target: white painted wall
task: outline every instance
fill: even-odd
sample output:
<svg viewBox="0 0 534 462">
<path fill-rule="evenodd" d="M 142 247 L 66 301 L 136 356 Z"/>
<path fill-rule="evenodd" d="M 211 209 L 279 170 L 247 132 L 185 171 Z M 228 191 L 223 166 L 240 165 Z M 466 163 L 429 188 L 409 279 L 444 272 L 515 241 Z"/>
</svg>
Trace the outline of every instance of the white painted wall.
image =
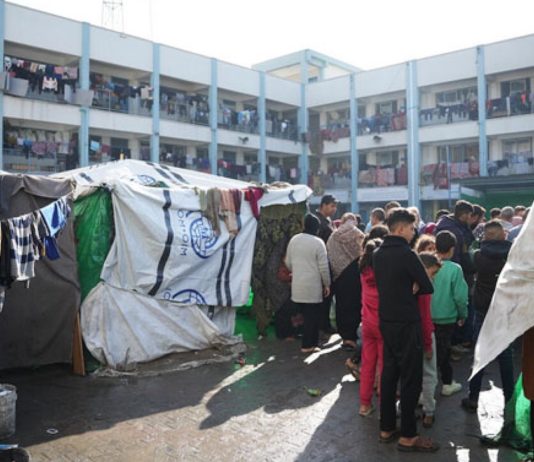
<svg viewBox="0 0 534 462">
<path fill-rule="evenodd" d="M 136 116 L 99 110 L 91 110 L 90 115 L 90 128 L 102 129 L 110 131 L 114 131 L 127 132 L 137 134 L 150 135 L 152 131 L 152 120 L 147 117 Z"/>
<path fill-rule="evenodd" d="M 337 67 L 333 65 L 328 65 L 323 71 L 323 77 L 326 81 L 326 79 L 331 79 L 343 76 L 349 74 L 347 70 Z"/>
<path fill-rule="evenodd" d="M 259 73 L 255 71 L 224 62 L 218 61 L 218 82 L 219 88 L 233 91 L 239 93 L 259 97 Z"/>
<path fill-rule="evenodd" d="M 5 40 L 34 47 L 81 57 L 82 23 L 63 18 L 9 3 L 5 3 Z"/>
<path fill-rule="evenodd" d="M 46 102 L 39 100 L 35 100 L 15 97 L 4 94 L 4 116 L 8 118 L 14 118 L 22 120 L 62 124 L 75 126 L 79 126 L 81 119 L 79 107 L 71 105 L 58 104 Z"/>
<path fill-rule="evenodd" d="M 116 32 L 93 26 L 91 26 L 90 37 L 90 55 L 91 59 L 100 61 L 116 65 L 150 72 L 152 69 L 152 43 L 148 41 Z"/>
<path fill-rule="evenodd" d="M 221 129 L 218 129 L 218 144 L 223 145 L 236 146 L 240 146 L 245 147 L 252 149 L 259 149 L 260 141 L 260 137 L 257 135 Z M 239 138 L 249 138 L 245 145 Z"/>
<path fill-rule="evenodd" d="M 476 48 L 470 48 L 470 49 L 449 53 L 422 59 L 417 61 L 417 73 L 418 85 L 421 87 L 447 82 L 453 82 L 477 77 Z"/>
<path fill-rule="evenodd" d="M 174 78 L 206 85 L 210 85 L 211 81 L 211 63 L 210 59 L 199 55 L 170 47 L 162 45 L 160 48 L 160 74 Z"/>
<path fill-rule="evenodd" d="M 386 94 L 406 90 L 406 82 L 407 64 L 403 63 L 374 70 L 363 72 L 356 74 L 356 93 L 358 98 L 369 96 Z"/>
<path fill-rule="evenodd" d="M 357 194 L 358 202 L 385 202 L 393 200 L 402 201 L 408 200 L 408 188 L 404 186 L 393 186 L 391 187 L 363 188 L 358 188 Z"/>
<path fill-rule="evenodd" d="M 460 122 L 452 124 L 442 124 L 430 126 L 420 127 L 419 134 L 419 139 L 420 143 L 424 143 L 440 141 L 447 141 L 460 140 L 478 137 L 478 123 L 475 121 L 468 121 L 464 122 Z"/>
<path fill-rule="evenodd" d="M 350 100 L 350 77 L 348 76 L 338 78 L 314 83 L 308 86 L 307 103 L 308 107 L 312 108 L 318 106 Z"/>
<path fill-rule="evenodd" d="M 508 71 L 521 68 L 534 67 L 534 35 L 531 35 L 496 43 L 485 46 L 485 66 L 486 74 L 491 74 Z"/>
<path fill-rule="evenodd" d="M 487 119 L 486 126 L 487 136 L 514 134 L 531 134 L 534 130 L 534 114 L 529 114 L 525 115 L 522 115 L 492 119 Z"/>
<path fill-rule="evenodd" d="M 160 136 L 162 137 L 176 139 L 209 143 L 211 139 L 210 129 L 206 126 L 190 124 L 160 119 Z M 149 119 L 150 123 L 151 119 Z"/>
<path fill-rule="evenodd" d="M 279 153 L 283 153 L 295 155 L 300 155 L 302 150 L 301 143 L 296 143 L 292 141 L 284 140 L 270 137 L 266 137 L 266 150 L 269 151 Z"/>
<path fill-rule="evenodd" d="M 282 79 L 270 75 L 266 75 L 266 99 L 287 104 L 294 106 L 300 106 L 300 84 L 295 82 Z"/>
</svg>

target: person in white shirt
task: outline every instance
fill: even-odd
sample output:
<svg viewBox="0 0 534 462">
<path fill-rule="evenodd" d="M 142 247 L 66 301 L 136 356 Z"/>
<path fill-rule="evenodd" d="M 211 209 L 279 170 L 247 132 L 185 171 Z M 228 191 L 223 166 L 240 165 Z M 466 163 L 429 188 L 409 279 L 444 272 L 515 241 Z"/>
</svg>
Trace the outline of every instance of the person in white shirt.
<svg viewBox="0 0 534 462">
<path fill-rule="evenodd" d="M 294 236 L 289 242 L 286 254 L 286 265 L 292 273 L 291 292 L 291 299 L 298 307 L 304 318 L 303 335 L 301 349 L 301 353 L 310 353 L 318 350 L 319 340 L 319 320 L 323 298 L 329 296 L 331 280 L 326 247 L 324 241 L 317 236 L 320 227 L 319 219 L 311 214 L 306 214 L 304 221 L 304 231 Z"/>
</svg>

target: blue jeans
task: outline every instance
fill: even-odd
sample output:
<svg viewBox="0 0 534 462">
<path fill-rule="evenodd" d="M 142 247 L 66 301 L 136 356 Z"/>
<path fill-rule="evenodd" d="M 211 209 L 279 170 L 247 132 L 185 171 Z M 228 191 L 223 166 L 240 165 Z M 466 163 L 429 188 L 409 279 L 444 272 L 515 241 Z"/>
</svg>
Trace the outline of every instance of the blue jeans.
<svg viewBox="0 0 534 462">
<path fill-rule="evenodd" d="M 500 372 L 503 391 L 506 403 L 511 399 L 514 391 L 513 351 L 512 345 L 509 345 L 497 358 L 499 365 Z M 469 385 L 469 398 L 477 403 L 481 389 L 485 369 L 483 369 L 474 376 Z M 485 314 L 475 310 L 474 325 L 474 341 L 477 341 L 483 323 L 485 318 Z"/>
</svg>

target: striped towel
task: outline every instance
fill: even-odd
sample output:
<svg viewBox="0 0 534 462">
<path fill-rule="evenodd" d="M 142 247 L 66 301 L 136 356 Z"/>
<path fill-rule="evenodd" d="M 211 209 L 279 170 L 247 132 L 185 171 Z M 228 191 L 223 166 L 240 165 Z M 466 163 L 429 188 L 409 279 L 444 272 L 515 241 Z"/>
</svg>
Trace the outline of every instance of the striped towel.
<svg viewBox="0 0 534 462">
<path fill-rule="evenodd" d="M 25 281 L 35 276 L 34 265 L 36 259 L 34 243 L 32 234 L 33 218 L 33 214 L 29 214 L 18 217 L 9 219 L 7 221 L 10 234 L 10 246 L 11 274 L 13 278 L 18 281 Z"/>
</svg>

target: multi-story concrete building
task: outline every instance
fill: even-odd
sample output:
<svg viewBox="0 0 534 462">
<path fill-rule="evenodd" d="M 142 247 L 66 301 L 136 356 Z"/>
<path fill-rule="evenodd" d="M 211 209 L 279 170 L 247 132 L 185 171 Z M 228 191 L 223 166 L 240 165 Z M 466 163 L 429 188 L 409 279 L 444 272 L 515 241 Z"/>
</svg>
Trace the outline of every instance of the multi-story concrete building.
<svg viewBox="0 0 534 462">
<path fill-rule="evenodd" d="M 421 206 L 426 216 L 463 195 L 474 196 L 484 203 L 484 194 L 499 202 L 495 192 L 513 192 L 514 202 L 531 200 L 534 174 L 532 147 L 534 132 L 534 35 L 366 71 L 308 49 L 259 64 L 250 69 L 13 4 L 0 0 L 0 39 L 5 66 L 0 85 L 0 115 L 3 119 L 2 169 L 19 172 L 53 172 L 123 157 L 129 157 L 218 173 L 246 180 L 308 182 L 318 195 L 331 191 L 350 207 L 365 213 L 390 199 Z"/>
</svg>

